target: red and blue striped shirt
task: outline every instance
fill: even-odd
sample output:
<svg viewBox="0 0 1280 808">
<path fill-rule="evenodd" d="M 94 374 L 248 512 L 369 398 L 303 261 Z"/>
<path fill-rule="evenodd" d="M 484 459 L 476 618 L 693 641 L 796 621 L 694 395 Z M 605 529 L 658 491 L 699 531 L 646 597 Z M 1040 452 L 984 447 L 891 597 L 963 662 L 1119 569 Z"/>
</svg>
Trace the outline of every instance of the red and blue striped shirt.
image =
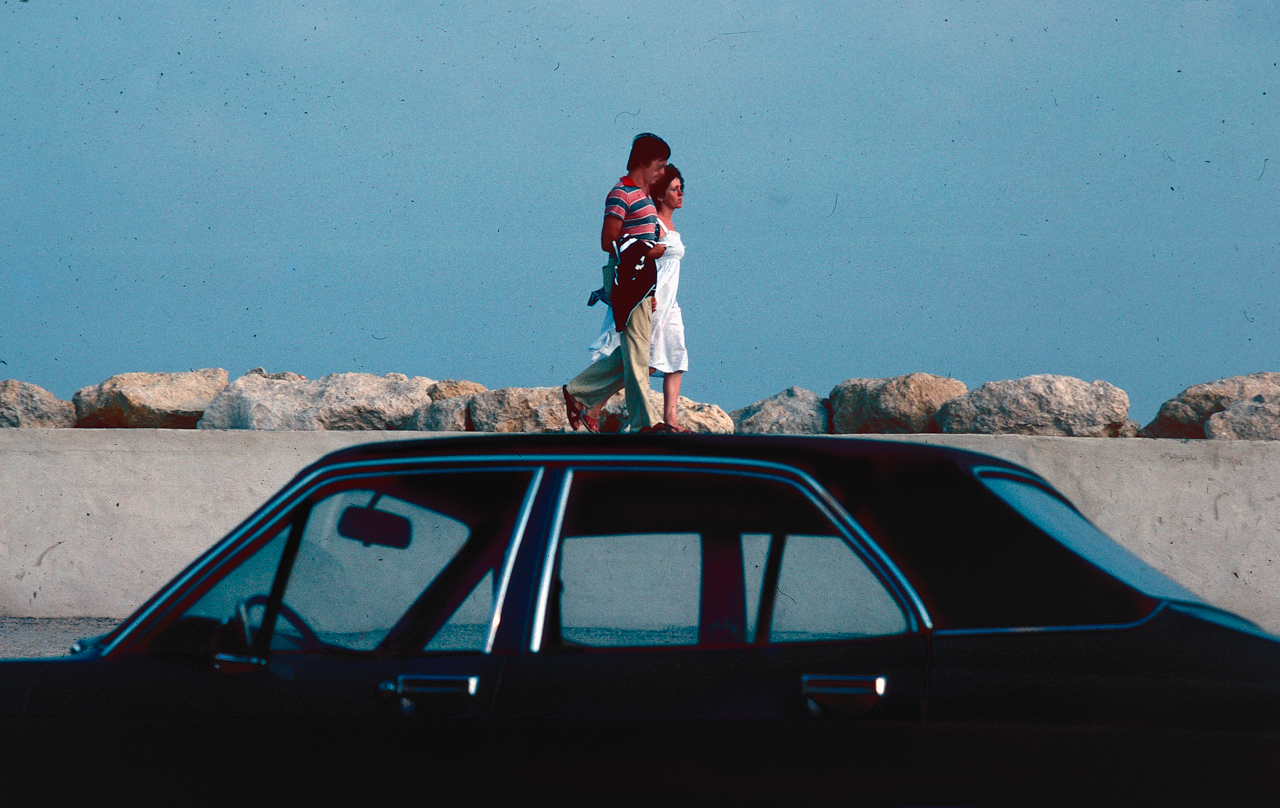
<svg viewBox="0 0 1280 808">
<path fill-rule="evenodd" d="M 629 237 L 636 237 L 652 241 L 659 241 L 657 213 L 655 205 L 645 190 L 634 185 L 629 177 L 623 176 L 607 196 L 605 208 L 605 217 L 612 216 L 623 221 L 623 226 L 619 240 L 624 240 Z"/>
</svg>

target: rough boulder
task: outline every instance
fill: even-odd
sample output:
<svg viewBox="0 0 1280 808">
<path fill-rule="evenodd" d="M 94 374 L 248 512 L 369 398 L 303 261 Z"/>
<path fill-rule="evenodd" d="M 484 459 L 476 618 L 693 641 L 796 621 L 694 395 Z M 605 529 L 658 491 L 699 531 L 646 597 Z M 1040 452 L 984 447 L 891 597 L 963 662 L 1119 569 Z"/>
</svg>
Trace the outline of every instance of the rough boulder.
<svg viewBox="0 0 1280 808">
<path fill-rule="evenodd" d="M 876 434 L 937 432 L 934 420 L 939 409 L 945 402 L 967 393 L 967 388 L 960 380 L 923 373 L 913 373 L 902 376 L 878 379 L 846 379 L 831 391 L 832 432 L 839 434 L 872 433 Z"/>
<path fill-rule="evenodd" d="M 402 427 L 406 430 L 419 431 L 474 431 L 470 416 L 471 396 L 462 395 L 436 401 L 419 408 Z"/>
<path fill-rule="evenodd" d="M 793 386 L 775 395 L 730 413 L 736 432 L 742 434 L 828 434 L 830 416 L 826 402 L 814 392 Z"/>
<path fill-rule="evenodd" d="M 69 428 L 76 426 L 76 411 L 73 403 L 59 399 L 51 393 L 36 385 L 15 380 L 0 381 L 0 428 L 41 427 Z"/>
<path fill-rule="evenodd" d="M 989 382 L 964 395 L 947 402 L 938 411 L 937 420 L 942 432 L 954 433 L 1004 434 L 1087 437 L 1116 437 L 1125 434 L 1129 403 L 1127 393 L 1104 381 L 1085 382 L 1071 377 L 1042 374 L 1015 380 Z"/>
<path fill-rule="evenodd" d="M 1162 405 L 1157 415 L 1141 432 L 1143 437 L 1160 438 L 1200 439 L 1206 437 L 1206 422 L 1214 415 L 1255 396 L 1280 396 L 1280 372 L 1261 372 L 1248 375 L 1237 376 L 1192 386 Z"/>
<path fill-rule="evenodd" d="M 480 393 L 488 392 L 488 388 L 478 383 L 464 380 L 445 380 L 436 382 L 429 387 L 429 392 L 433 401 L 437 402 L 458 397 L 469 396 Z"/>
<path fill-rule="evenodd" d="M 1235 404 L 1220 412 L 1214 414 L 1207 419 L 1204 429 L 1206 437 L 1212 439 L 1245 440 L 1280 440 L 1280 395 L 1258 395 Z"/>
<path fill-rule="evenodd" d="M 529 432 L 534 433 L 567 431 L 569 426 L 560 387 L 517 388 L 513 387 L 483 392 L 470 396 L 470 418 L 475 431 L 486 432 Z"/>
<path fill-rule="evenodd" d="M 77 426 L 84 428 L 140 428 L 195 429 L 206 409 L 227 385 L 228 373 L 222 368 L 174 373 L 129 373 L 113 376 L 100 384 L 82 388 L 73 395 L 73 402 L 77 416 Z"/>
<path fill-rule="evenodd" d="M 383 430 L 400 428 L 423 406 L 432 402 L 431 388 L 436 382 L 425 377 L 410 377 L 396 372 L 382 376 L 360 373 L 331 374 L 313 381 L 295 373 L 268 374 L 261 368 L 255 368 L 228 385 L 209 406 L 198 425 L 202 429 L 317 430 Z"/>
</svg>

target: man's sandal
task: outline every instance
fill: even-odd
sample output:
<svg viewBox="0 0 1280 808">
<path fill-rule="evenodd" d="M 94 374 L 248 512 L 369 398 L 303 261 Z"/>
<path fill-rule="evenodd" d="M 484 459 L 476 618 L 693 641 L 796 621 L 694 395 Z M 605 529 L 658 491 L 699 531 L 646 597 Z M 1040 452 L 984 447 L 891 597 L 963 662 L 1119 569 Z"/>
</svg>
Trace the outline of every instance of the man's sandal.
<svg viewBox="0 0 1280 808">
<path fill-rule="evenodd" d="M 562 385 L 562 393 L 565 405 L 567 418 L 570 426 L 575 432 L 578 428 L 582 419 L 582 408 L 580 403 L 568 392 L 567 385 Z"/>
<path fill-rule="evenodd" d="M 567 417 L 571 428 L 576 432 L 580 424 L 590 433 L 599 433 L 598 420 L 589 415 L 580 402 L 568 392 L 567 385 L 562 385 L 562 393 L 565 404 Z"/>
</svg>

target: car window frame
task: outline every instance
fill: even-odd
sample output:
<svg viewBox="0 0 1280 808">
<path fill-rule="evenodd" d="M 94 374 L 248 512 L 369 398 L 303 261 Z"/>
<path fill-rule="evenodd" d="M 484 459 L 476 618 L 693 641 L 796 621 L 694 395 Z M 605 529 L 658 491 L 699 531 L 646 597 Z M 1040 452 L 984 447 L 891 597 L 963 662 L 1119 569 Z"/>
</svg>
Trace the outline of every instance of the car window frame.
<svg viewBox="0 0 1280 808">
<path fill-rule="evenodd" d="M 845 543 L 866 566 L 890 595 L 904 615 L 907 625 L 903 635 L 916 634 L 933 627 L 927 611 L 905 576 L 833 496 L 810 475 L 796 468 L 773 462 L 730 458 L 716 458 L 669 455 L 647 456 L 626 455 L 610 457 L 562 458 L 563 472 L 550 526 L 545 537 L 526 649 L 531 654 L 545 653 L 543 643 L 566 511 L 576 472 L 599 471 L 688 472 L 695 471 L 744 476 L 787 484 L 800 491 L 834 526 Z M 662 649 L 648 647 L 621 649 L 653 651 Z M 607 651 L 619 649 L 589 649 L 593 651 Z M 686 650 L 697 646 L 679 646 Z"/>
</svg>

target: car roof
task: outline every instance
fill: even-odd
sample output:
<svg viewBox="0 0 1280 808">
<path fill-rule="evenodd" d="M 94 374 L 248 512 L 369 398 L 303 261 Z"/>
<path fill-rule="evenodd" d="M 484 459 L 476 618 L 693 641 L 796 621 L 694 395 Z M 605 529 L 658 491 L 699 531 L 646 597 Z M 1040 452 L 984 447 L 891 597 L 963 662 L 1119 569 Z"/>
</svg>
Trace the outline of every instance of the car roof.
<svg viewBox="0 0 1280 808">
<path fill-rule="evenodd" d="M 581 456 L 658 455 L 687 456 L 782 463 L 812 472 L 842 461 L 861 461 L 875 467 L 884 465 L 949 463 L 966 468 L 977 466 L 1005 468 L 1038 477 L 1023 467 L 998 458 L 961 449 L 919 443 L 858 437 L 771 435 L 647 435 L 559 433 L 528 434 L 462 433 L 455 435 L 364 444 L 333 452 L 299 473 L 303 478 L 330 465 L 423 458 L 482 456 L 565 455 Z"/>
</svg>

